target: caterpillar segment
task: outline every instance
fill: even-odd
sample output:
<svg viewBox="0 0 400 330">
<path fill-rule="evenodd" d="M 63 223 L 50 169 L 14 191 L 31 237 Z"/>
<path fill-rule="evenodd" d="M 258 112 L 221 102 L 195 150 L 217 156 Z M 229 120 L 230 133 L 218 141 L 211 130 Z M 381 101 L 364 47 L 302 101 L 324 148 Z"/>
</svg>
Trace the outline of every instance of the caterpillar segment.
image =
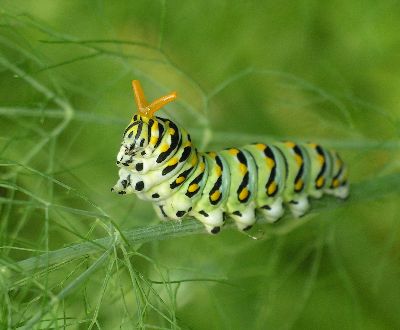
<svg viewBox="0 0 400 330">
<path fill-rule="evenodd" d="M 283 202 L 282 193 L 285 186 L 286 169 L 285 162 L 280 151 L 275 147 L 260 143 L 249 145 L 242 147 L 252 156 L 252 161 L 256 164 L 254 173 L 256 173 L 254 183 L 256 187 L 256 203 L 258 210 L 268 222 L 275 222 L 283 215 L 284 211 L 282 203 Z"/>
<path fill-rule="evenodd" d="M 121 146 L 117 156 L 117 166 L 120 167 L 118 180 L 112 190 L 119 194 L 135 194 L 141 199 L 152 202 L 157 215 L 163 220 L 180 220 L 187 216 L 193 217 L 203 223 L 208 232 L 215 234 L 219 232 L 227 217 L 232 218 L 240 230 L 247 230 L 253 226 L 259 212 L 267 222 L 276 222 L 284 213 L 284 205 L 288 206 L 294 217 L 302 217 L 309 208 L 309 197 L 320 198 L 325 194 L 330 194 L 343 199 L 348 196 L 349 190 L 346 166 L 338 154 L 313 143 L 299 144 L 289 141 L 272 144 L 256 143 L 214 152 L 199 152 L 192 143 L 190 136 L 187 131 L 170 120 L 153 115 L 156 111 L 176 98 L 175 92 L 156 100 L 149 104 L 145 99 L 140 83 L 134 80 L 132 83 L 138 110 L 124 132 Z"/>
</svg>

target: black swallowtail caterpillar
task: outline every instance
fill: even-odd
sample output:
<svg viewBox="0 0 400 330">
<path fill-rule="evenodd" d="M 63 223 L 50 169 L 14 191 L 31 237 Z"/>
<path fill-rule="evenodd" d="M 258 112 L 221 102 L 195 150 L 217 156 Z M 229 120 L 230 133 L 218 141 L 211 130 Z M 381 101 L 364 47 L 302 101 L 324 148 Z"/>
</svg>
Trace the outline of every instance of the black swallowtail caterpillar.
<svg viewBox="0 0 400 330">
<path fill-rule="evenodd" d="M 349 190 L 346 166 L 336 152 L 327 150 L 314 143 L 296 144 L 292 142 L 279 142 L 272 145 L 260 143 L 250 144 L 237 148 L 231 148 L 216 152 L 200 152 L 194 146 L 188 133 L 169 119 L 154 116 L 155 112 L 176 98 L 176 93 L 172 93 L 147 104 L 139 81 L 134 80 L 132 84 L 138 109 L 124 133 L 121 147 L 117 157 L 117 164 L 120 168 L 118 183 L 111 189 L 119 194 L 137 194 L 139 198 L 152 202 L 158 215 L 165 220 L 180 220 L 188 215 L 202 222 L 210 233 L 218 233 L 227 215 L 233 219 L 240 230 L 248 230 L 256 222 L 256 211 L 261 213 L 269 223 L 278 220 L 284 213 L 283 203 L 287 204 L 294 216 L 299 217 L 305 214 L 309 207 L 308 197 L 319 198 L 325 193 L 344 199 L 348 196 Z"/>
</svg>

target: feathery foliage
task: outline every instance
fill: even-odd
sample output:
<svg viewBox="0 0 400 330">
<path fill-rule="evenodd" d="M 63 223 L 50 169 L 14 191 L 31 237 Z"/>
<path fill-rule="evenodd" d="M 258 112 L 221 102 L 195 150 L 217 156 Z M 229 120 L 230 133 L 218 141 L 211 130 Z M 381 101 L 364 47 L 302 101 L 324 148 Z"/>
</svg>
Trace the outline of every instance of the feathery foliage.
<svg viewBox="0 0 400 330">
<path fill-rule="evenodd" d="M 399 234 L 400 153 L 399 88 L 398 30 L 399 9 L 393 2 L 292 2 L 158 1 L 142 1 L 111 3 L 96 1 L 2 1 L 0 13 L 0 328 L 165 329 L 173 328 L 260 329 L 358 328 L 367 329 L 399 328 L 400 283 Z M 141 202 L 133 196 L 115 196 L 109 192 L 117 177 L 115 158 L 123 130 L 135 109 L 129 81 L 140 78 L 150 99 L 177 89 L 180 99 L 163 113 L 186 127 L 200 148 L 214 149 L 257 141 L 266 142 L 277 140 L 316 141 L 339 150 L 350 167 L 351 196 L 345 203 L 329 197 L 313 202 L 313 210 L 299 221 L 287 216 L 276 225 L 258 224 L 247 236 L 227 226 L 218 236 L 204 235 L 203 227 L 195 220 L 159 224 L 150 204 Z"/>
</svg>

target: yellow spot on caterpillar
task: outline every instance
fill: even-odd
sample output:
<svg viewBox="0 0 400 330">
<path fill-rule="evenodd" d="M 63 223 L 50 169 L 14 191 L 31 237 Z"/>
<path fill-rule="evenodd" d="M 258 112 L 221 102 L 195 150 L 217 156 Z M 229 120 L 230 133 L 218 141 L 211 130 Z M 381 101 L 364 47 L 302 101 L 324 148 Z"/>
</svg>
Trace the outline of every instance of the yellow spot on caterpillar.
<svg viewBox="0 0 400 330">
<path fill-rule="evenodd" d="M 178 162 L 178 158 L 176 157 L 171 158 L 169 161 L 168 161 L 166 165 L 169 166 L 174 165 Z"/>
<path fill-rule="evenodd" d="M 203 162 L 201 163 L 200 163 L 199 167 L 201 172 L 203 172 L 205 169 L 205 163 Z"/>
<path fill-rule="evenodd" d="M 257 145 L 256 143 L 256 148 L 262 151 L 264 151 L 266 149 L 266 145 L 264 144 L 258 143 Z"/>
<path fill-rule="evenodd" d="M 195 192 L 197 189 L 198 191 L 199 185 L 195 183 L 194 183 L 190 185 L 188 189 L 189 192 Z"/>
<path fill-rule="evenodd" d="M 322 166 L 325 161 L 325 157 L 324 156 L 319 154 L 317 157 L 317 159 L 320 165 Z"/>
<path fill-rule="evenodd" d="M 301 166 L 303 162 L 303 159 L 300 155 L 296 154 L 295 156 L 295 160 L 298 166 Z"/>
<path fill-rule="evenodd" d="M 215 158 L 217 154 L 214 152 L 209 152 L 208 155 L 213 158 Z"/>
<path fill-rule="evenodd" d="M 180 176 L 175 180 L 176 184 L 178 184 L 182 183 L 185 179 L 185 177 L 184 176 Z"/>
<path fill-rule="evenodd" d="M 318 178 L 316 182 L 316 184 L 317 188 L 321 188 L 324 184 L 325 181 L 324 176 L 323 178 L 322 176 Z"/>
<path fill-rule="evenodd" d="M 313 148 L 316 148 L 317 146 L 317 144 L 315 143 L 309 143 L 308 145 Z"/>
<path fill-rule="evenodd" d="M 275 181 L 274 181 L 268 186 L 267 193 L 269 195 L 273 195 L 275 192 L 277 188 L 277 185 Z"/>
<path fill-rule="evenodd" d="M 247 188 L 246 186 L 245 188 L 243 188 L 239 195 L 239 200 L 241 200 L 241 201 L 246 199 L 248 197 L 249 193 L 248 189 Z"/>
<path fill-rule="evenodd" d="M 215 170 L 215 172 L 218 177 L 221 176 L 222 172 L 222 170 L 220 166 L 218 165 L 216 165 Z"/>
<path fill-rule="evenodd" d="M 275 161 L 271 158 L 267 157 L 266 160 L 266 164 L 268 168 L 272 169 L 275 165 Z"/>
<path fill-rule="evenodd" d="M 167 144 L 163 144 L 160 149 L 161 152 L 166 152 L 169 148 L 170 146 Z"/>
<path fill-rule="evenodd" d="M 339 180 L 338 179 L 334 179 L 332 183 L 333 187 L 336 188 L 339 186 Z"/>
<path fill-rule="evenodd" d="M 213 201 L 217 201 L 221 194 L 222 193 L 218 190 L 216 190 L 212 195 L 211 193 L 210 199 Z"/>
<path fill-rule="evenodd" d="M 296 191 L 300 191 L 302 189 L 304 182 L 303 184 L 303 180 L 299 179 L 295 184 L 295 189 Z"/>
<path fill-rule="evenodd" d="M 285 142 L 285 145 L 289 147 L 290 148 L 294 148 L 295 147 L 295 143 L 288 141 L 289 142 Z"/>
<path fill-rule="evenodd" d="M 247 171 L 247 166 L 244 164 L 240 163 L 239 165 L 239 169 L 242 175 L 245 175 Z"/>
<path fill-rule="evenodd" d="M 174 135 L 175 133 L 176 132 L 174 128 L 169 128 L 168 132 L 170 135 Z"/>
<path fill-rule="evenodd" d="M 155 145 L 157 143 L 158 139 L 158 137 L 154 136 L 152 136 L 150 140 L 150 144 L 153 145 Z"/>
<path fill-rule="evenodd" d="M 237 155 L 239 152 L 239 150 L 234 148 L 230 149 L 227 151 L 232 155 Z"/>
<path fill-rule="evenodd" d="M 192 157 L 191 162 L 190 162 L 193 167 L 196 163 L 197 163 L 198 159 L 197 155 L 194 153 Z"/>
</svg>

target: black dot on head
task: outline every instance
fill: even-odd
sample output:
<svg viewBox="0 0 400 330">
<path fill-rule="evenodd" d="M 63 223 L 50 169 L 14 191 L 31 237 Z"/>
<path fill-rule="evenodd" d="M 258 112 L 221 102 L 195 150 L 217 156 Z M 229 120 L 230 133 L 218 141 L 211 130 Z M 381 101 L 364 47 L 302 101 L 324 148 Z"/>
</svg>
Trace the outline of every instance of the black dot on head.
<svg viewBox="0 0 400 330">
<path fill-rule="evenodd" d="M 143 151 L 141 153 L 142 156 L 146 155 L 146 153 L 147 152 Z"/>
<path fill-rule="evenodd" d="M 189 213 L 192 209 L 192 208 L 191 206 L 188 210 Z"/>
<path fill-rule="evenodd" d="M 239 216 L 243 216 L 242 215 L 240 211 L 234 211 L 232 214 Z"/>
<path fill-rule="evenodd" d="M 161 196 L 157 193 L 153 193 L 155 194 L 152 194 L 152 198 L 158 198 Z"/>
<path fill-rule="evenodd" d="M 122 191 L 124 190 L 120 191 L 119 190 L 118 194 L 122 195 L 126 194 L 126 191 Z"/>
<path fill-rule="evenodd" d="M 143 163 L 137 163 L 135 166 L 136 171 L 142 171 L 143 169 Z"/>
<path fill-rule="evenodd" d="M 250 225 L 246 227 L 242 230 L 244 231 L 247 231 L 251 229 L 252 227 L 252 225 Z"/>
<path fill-rule="evenodd" d="M 199 214 L 203 215 L 203 216 L 207 217 L 210 215 L 207 213 L 203 210 L 202 210 L 198 212 L 200 213 Z"/>
<path fill-rule="evenodd" d="M 271 210 L 271 207 L 269 205 L 265 205 L 261 207 L 262 209 Z"/>
<path fill-rule="evenodd" d="M 137 182 L 135 186 L 135 190 L 140 191 L 144 189 L 144 182 L 142 181 L 138 181 L 140 182 Z"/>
<path fill-rule="evenodd" d="M 181 217 L 187 212 L 183 211 L 177 211 L 176 214 L 177 217 Z"/>
<path fill-rule="evenodd" d="M 216 234 L 220 232 L 220 228 L 221 227 L 217 226 L 213 228 L 212 228 L 211 232 L 212 234 Z"/>
</svg>

